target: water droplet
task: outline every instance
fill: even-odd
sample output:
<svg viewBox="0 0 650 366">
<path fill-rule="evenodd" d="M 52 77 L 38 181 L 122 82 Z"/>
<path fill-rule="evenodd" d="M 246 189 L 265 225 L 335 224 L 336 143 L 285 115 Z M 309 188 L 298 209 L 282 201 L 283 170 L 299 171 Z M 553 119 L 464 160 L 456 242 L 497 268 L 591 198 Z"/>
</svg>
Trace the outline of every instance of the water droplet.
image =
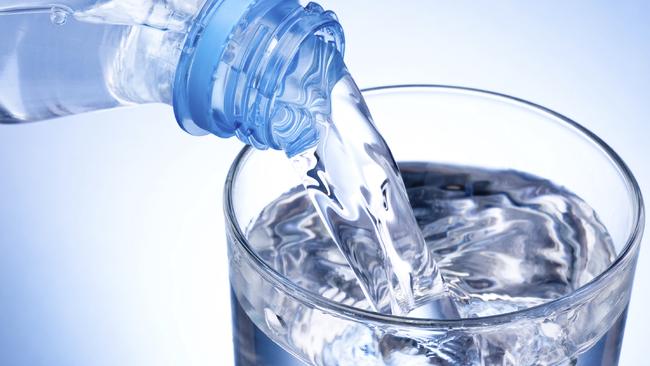
<svg viewBox="0 0 650 366">
<path fill-rule="evenodd" d="M 50 19 L 53 24 L 58 25 L 64 25 L 67 21 L 69 15 L 69 11 L 65 9 L 58 7 L 52 7 L 51 10 L 50 15 Z"/>
</svg>

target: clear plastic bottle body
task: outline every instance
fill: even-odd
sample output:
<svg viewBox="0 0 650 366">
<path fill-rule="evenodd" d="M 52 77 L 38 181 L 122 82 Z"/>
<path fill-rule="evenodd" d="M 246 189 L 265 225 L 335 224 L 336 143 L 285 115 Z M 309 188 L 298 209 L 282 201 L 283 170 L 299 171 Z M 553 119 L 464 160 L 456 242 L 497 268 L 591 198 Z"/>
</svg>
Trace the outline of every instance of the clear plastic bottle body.
<svg viewBox="0 0 650 366">
<path fill-rule="evenodd" d="M 177 7 L 170 1 L 63 1 L 53 5 L 44 1 L 0 1 L 0 34 L 4 35 L 6 41 L 0 44 L 0 122 L 15 123 L 40 120 L 134 103 L 161 102 L 170 104 L 173 75 L 188 26 L 200 5 L 199 1 L 184 2 L 182 7 Z"/>
</svg>

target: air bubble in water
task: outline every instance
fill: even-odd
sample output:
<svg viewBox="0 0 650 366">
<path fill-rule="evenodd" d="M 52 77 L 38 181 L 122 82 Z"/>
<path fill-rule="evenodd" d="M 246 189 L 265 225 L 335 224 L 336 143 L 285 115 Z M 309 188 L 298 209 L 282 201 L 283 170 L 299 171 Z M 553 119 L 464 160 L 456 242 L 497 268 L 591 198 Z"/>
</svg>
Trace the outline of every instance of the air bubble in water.
<svg viewBox="0 0 650 366">
<path fill-rule="evenodd" d="M 58 7 L 52 7 L 50 14 L 50 19 L 53 24 L 58 25 L 64 25 L 67 21 L 69 15 L 69 11 L 65 9 Z"/>
</svg>

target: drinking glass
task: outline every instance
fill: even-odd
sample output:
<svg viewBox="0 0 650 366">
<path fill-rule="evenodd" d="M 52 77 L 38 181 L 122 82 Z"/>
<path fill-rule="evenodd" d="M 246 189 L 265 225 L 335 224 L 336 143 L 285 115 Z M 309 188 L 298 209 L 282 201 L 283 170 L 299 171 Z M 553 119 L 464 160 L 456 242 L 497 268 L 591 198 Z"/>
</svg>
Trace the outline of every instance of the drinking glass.
<svg viewBox="0 0 650 366">
<path fill-rule="evenodd" d="M 239 366 L 257 365 L 278 366 L 309 365 L 397 365 L 452 364 L 443 354 L 456 353 L 455 359 L 469 365 L 617 365 L 644 221 L 643 202 L 637 182 L 621 158 L 600 138 L 566 117 L 538 105 L 506 95 L 468 88 L 423 85 L 383 87 L 365 90 L 364 95 L 375 122 L 398 161 L 425 161 L 497 169 L 513 169 L 548 179 L 574 193 L 593 207 L 612 237 L 617 257 L 607 270 L 571 293 L 540 305 L 509 313 L 484 317 L 452 320 L 436 319 L 415 319 L 376 313 L 333 301 L 308 290 L 274 270 L 272 264 L 265 262 L 248 239 L 248 229 L 264 208 L 284 193 L 301 184 L 283 153 L 256 151 L 247 146 L 237 157 L 228 176 L 225 193 L 225 212 L 230 263 L 235 362 Z"/>
</svg>

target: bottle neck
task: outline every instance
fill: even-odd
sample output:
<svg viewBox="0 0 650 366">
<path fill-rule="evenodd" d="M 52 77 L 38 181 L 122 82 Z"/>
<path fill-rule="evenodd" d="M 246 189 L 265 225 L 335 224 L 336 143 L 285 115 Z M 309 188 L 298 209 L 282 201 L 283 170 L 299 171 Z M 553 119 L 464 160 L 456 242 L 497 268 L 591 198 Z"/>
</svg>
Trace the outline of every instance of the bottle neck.
<svg viewBox="0 0 650 366">
<path fill-rule="evenodd" d="M 160 102 L 171 104 L 175 73 L 188 32 L 206 0 L 191 0 L 171 2 L 167 1 L 155 1 L 121 2 L 117 1 L 102 2 L 65 0 L 65 3 L 76 6 L 70 8 L 75 19 L 82 22 L 116 25 L 121 25 L 125 27 L 115 27 L 116 31 L 107 34 L 104 41 L 115 47 L 105 47 L 115 54 L 102 58 L 107 60 L 104 66 L 110 75 L 107 80 L 112 95 L 123 104 Z"/>
<path fill-rule="evenodd" d="M 335 15 L 314 3 L 301 7 L 297 0 L 266 0 L 254 2 L 250 0 L 209 1 L 198 16 L 188 36 L 178 64 L 173 91 L 173 103 L 177 119 L 183 129 L 192 134 L 213 134 L 223 137 L 237 136 L 241 140 L 258 148 L 294 150 L 309 144 L 309 124 L 302 119 L 293 119 L 291 126 L 283 116 L 287 107 L 282 95 L 292 94 L 286 88 L 303 88 L 303 80 L 323 79 L 321 68 L 338 64 L 337 68 L 343 69 L 342 56 L 344 49 L 343 33 Z M 311 82 L 311 88 L 332 88 L 331 82 Z M 339 62 L 324 62 L 323 54 L 334 54 Z"/>
</svg>

